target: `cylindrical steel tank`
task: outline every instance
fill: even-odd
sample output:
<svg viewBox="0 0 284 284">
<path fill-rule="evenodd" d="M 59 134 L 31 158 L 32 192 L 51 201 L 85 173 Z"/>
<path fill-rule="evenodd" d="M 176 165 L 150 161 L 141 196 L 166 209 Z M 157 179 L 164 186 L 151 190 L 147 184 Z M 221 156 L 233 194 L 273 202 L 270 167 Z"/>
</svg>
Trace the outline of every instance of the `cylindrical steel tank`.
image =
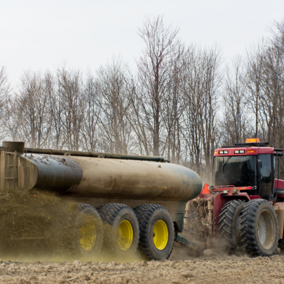
<svg viewBox="0 0 284 284">
<path fill-rule="evenodd" d="M 119 203 L 127 205 L 132 208 L 145 204 L 158 204 L 167 208 L 171 215 L 178 232 L 182 232 L 184 213 L 186 202 L 198 196 L 202 189 L 202 181 L 196 173 L 185 167 L 167 162 L 161 157 L 139 156 L 89 152 L 70 151 L 60 150 L 23 148 L 23 143 L 13 142 L 6 142 L 0 150 L 0 191 L 11 190 L 29 191 L 36 190 L 45 190 L 55 192 L 64 199 L 80 203 L 87 203 L 97 208 L 108 203 Z"/>
<path fill-rule="evenodd" d="M 170 163 L 114 159 L 72 156 L 62 156 L 39 154 L 25 154 L 18 157 L 18 188 L 24 190 L 39 189 L 55 191 L 61 194 L 79 197 L 145 200 L 160 201 L 177 201 L 184 202 L 197 197 L 202 188 L 202 182 L 200 178 L 196 173 L 185 167 Z"/>
</svg>

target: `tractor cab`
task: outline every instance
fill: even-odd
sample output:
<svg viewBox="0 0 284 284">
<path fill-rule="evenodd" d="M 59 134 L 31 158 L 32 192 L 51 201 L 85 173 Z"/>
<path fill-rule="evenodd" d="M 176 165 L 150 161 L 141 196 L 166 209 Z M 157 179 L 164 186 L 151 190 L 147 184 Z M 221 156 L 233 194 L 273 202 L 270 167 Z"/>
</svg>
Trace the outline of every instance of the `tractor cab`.
<svg viewBox="0 0 284 284">
<path fill-rule="evenodd" d="M 213 191 L 219 191 L 226 188 L 230 189 L 231 187 L 236 188 L 240 191 L 246 192 L 252 198 L 261 198 L 270 201 L 276 200 L 278 193 L 281 198 L 281 194 L 284 194 L 284 181 L 275 178 L 275 157 L 278 157 L 284 154 L 278 152 L 283 149 L 275 149 L 271 147 L 268 147 L 268 143 L 261 143 L 257 137 L 256 139 L 247 139 L 246 143 L 238 143 L 233 146 L 224 146 L 220 149 L 216 149 L 214 153 L 213 172 L 213 182 L 214 186 Z"/>
</svg>

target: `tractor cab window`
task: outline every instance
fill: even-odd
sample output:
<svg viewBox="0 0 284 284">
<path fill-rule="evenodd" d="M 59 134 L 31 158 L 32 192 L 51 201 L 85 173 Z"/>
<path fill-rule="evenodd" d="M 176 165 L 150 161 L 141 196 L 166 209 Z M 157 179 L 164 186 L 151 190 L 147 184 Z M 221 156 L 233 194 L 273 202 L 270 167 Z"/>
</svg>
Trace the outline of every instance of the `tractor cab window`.
<svg viewBox="0 0 284 284">
<path fill-rule="evenodd" d="M 261 154 L 263 155 L 258 155 L 258 162 L 260 177 L 260 192 L 259 190 L 260 196 L 264 199 L 270 200 L 272 199 L 272 195 L 273 177 L 273 162 L 272 155 L 268 154 Z"/>
<path fill-rule="evenodd" d="M 222 157 L 218 156 L 214 157 L 213 182 L 216 185 L 232 185 L 241 187 L 244 186 L 256 186 L 256 156 L 226 156 Z"/>
</svg>

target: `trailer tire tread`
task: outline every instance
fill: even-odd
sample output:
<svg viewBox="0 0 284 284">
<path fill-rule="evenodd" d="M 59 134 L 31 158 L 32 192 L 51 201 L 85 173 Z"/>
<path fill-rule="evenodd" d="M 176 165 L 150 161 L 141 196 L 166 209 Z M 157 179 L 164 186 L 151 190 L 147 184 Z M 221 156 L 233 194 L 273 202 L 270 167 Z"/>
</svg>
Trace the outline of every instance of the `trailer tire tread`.
<svg viewBox="0 0 284 284">
<path fill-rule="evenodd" d="M 157 210 L 161 209 L 166 211 L 169 217 L 171 215 L 170 214 L 168 210 L 164 207 L 160 205 L 154 204 L 142 204 L 144 205 L 137 206 L 134 210 L 139 222 L 140 232 L 139 246 L 139 250 L 147 259 L 156 260 L 160 260 L 153 253 L 152 249 L 150 248 L 149 241 L 149 230 L 151 223 L 151 219 L 153 215 Z M 171 239 L 169 238 L 169 250 L 167 253 L 166 257 L 162 259 L 168 259 L 172 253 L 174 240 L 174 225 L 172 221 L 171 216 L 170 218 L 171 222 L 170 227 L 168 223 L 167 226 L 168 224 L 169 235 L 172 234 Z"/>
<path fill-rule="evenodd" d="M 103 221 L 108 223 L 108 224 L 112 225 L 118 213 L 124 208 L 128 208 L 132 210 L 130 207 L 124 204 L 116 203 L 109 203 L 101 206 L 97 209 L 100 214 Z"/>
<path fill-rule="evenodd" d="M 139 225 L 137 217 L 133 209 L 127 205 L 119 203 L 108 203 L 101 206 L 97 209 L 99 213 L 104 224 L 109 225 L 104 227 L 105 233 L 104 246 L 109 249 L 116 252 L 120 253 L 124 253 L 128 254 L 135 253 L 137 249 L 139 240 Z M 119 231 L 119 225 L 124 219 L 131 223 L 132 228 L 133 232 L 133 239 L 130 247 L 122 251 L 121 246 L 120 248 L 118 243 Z M 115 231 L 112 230 L 114 227 Z"/>
<path fill-rule="evenodd" d="M 94 247 L 89 251 L 85 251 L 76 240 L 74 244 L 76 252 L 81 254 L 84 255 L 91 255 L 95 253 L 99 253 L 101 250 L 103 242 L 103 233 L 102 220 L 98 211 L 96 208 L 89 204 L 83 203 L 80 203 L 76 204 L 77 209 L 74 213 L 77 211 L 77 214 L 74 215 L 74 218 L 76 227 L 81 225 L 84 221 L 86 217 L 83 216 L 92 216 L 96 221 L 95 220 L 96 239 Z"/>
</svg>

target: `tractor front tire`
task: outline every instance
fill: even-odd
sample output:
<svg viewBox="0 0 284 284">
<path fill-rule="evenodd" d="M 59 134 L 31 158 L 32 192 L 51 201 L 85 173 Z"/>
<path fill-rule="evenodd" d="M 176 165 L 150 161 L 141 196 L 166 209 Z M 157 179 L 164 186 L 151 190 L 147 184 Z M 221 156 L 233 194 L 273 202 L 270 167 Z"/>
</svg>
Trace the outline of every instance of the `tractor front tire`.
<svg viewBox="0 0 284 284">
<path fill-rule="evenodd" d="M 240 200 L 233 200 L 231 201 L 226 203 L 221 210 L 221 212 L 219 216 L 219 220 L 218 227 L 219 238 L 224 241 L 225 250 L 229 250 L 227 251 L 232 252 L 240 245 L 240 224 L 242 211 L 244 207 L 244 202 Z"/>
<path fill-rule="evenodd" d="M 257 200 L 252 200 L 245 204 L 244 208 L 242 212 L 241 221 L 241 234 L 242 242 L 247 252 L 251 256 L 272 256 L 275 252 L 277 248 L 279 236 L 278 220 L 274 209 L 272 205 L 266 200 L 260 199 L 255 199 Z"/>
<path fill-rule="evenodd" d="M 145 205 L 137 206 L 134 210 L 138 218 L 140 230 L 139 251 L 146 259 L 151 260 L 161 260 L 168 259 L 172 253 L 174 242 L 174 227 L 172 218 L 168 210 L 164 207 L 160 205 L 152 204 L 143 204 Z"/>
</svg>

